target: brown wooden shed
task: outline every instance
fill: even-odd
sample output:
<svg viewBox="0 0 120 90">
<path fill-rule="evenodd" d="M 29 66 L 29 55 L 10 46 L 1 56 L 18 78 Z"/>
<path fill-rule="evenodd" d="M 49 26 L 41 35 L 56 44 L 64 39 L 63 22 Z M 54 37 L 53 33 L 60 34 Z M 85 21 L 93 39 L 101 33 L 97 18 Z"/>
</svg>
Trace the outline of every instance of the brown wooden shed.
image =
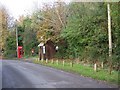
<svg viewBox="0 0 120 90">
<path fill-rule="evenodd" d="M 56 52 L 56 47 L 54 43 L 50 40 L 49 40 L 45 43 L 42 42 L 38 45 L 39 49 L 39 60 L 41 60 L 52 59 L 54 56 Z"/>
</svg>

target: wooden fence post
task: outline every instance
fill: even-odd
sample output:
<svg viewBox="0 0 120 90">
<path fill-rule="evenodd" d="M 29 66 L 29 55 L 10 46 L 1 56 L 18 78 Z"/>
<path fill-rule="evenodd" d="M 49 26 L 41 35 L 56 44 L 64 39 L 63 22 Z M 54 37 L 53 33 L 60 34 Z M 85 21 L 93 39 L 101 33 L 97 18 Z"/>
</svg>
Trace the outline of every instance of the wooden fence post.
<svg viewBox="0 0 120 90">
<path fill-rule="evenodd" d="M 101 68 L 103 69 L 104 68 L 103 64 L 103 60 L 101 63 Z"/>
<path fill-rule="evenodd" d="M 74 61 L 70 62 L 70 66 L 73 67 L 73 62 Z"/>
<path fill-rule="evenodd" d="M 95 62 L 94 66 L 94 70 L 96 73 L 97 69 L 97 64 Z"/>
<path fill-rule="evenodd" d="M 48 63 L 48 59 L 46 59 L 46 63 Z"/>
<path fill-rule="evenodd" d="M 63 65 L 64 67 L 65 62 L 63 59 Z"/>
<path fill-rule="evenodd" d="M 51 62 L 53 64 L 54 63 L 53 58 Z"/>
<path fill-rule="evenodd" d="M 59 64 L 58 58 L 56 61 L 57 65 Z"/>
<path fill-rule="evenodd" d="M 43 62 L 43 59 L 41 59 L 41 62 Z"/>
</svg>

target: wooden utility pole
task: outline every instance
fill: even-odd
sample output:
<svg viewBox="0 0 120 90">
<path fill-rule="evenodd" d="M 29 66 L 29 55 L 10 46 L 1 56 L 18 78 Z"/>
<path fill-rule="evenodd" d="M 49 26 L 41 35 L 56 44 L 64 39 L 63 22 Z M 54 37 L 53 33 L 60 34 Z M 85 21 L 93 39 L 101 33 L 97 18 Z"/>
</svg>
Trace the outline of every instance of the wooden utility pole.
<svg viewBox="0 0 120 90">
<path fill-rule="evenodd" d="M 16 31 L 16 45 L 17 49 L 16 47 L 17 51 L 17 59 L 18 57 L 18 35 L 17 24 L 17 19 L 16 21 L 15 27 Z"/>
<path fill-rule="evenodd" d="M 110 4 L 108 2 L 107 6 L 108 12 L 108 33 L 109 45 L 109 56 L 110 68 L 110 73 L 111 75 L 111 70 L 112 66 L 111 68 L 112 63 L 111 59 L 112 61 L 112 42 L 111 29 L 111 23 L 110 10 Z"/>
</svg>

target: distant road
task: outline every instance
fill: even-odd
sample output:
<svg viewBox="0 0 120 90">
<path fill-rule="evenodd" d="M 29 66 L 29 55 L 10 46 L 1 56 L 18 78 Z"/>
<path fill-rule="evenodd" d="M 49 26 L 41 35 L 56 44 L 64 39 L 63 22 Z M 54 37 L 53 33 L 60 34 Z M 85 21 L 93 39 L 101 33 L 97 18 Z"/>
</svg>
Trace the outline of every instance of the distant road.
<svg viewBox="0 0 120 90">
<path fill-rule="evenodd" d="M 118 87 L 115 85 L 111 85 L 104 82 L 95 80 L 90 78 L 85 77 L 73 74 L 59 70 L 44 66 L 27 62 L 15 60 L 1 60 L 0 61 L 2 61 L 2 87 L 5 88 L 111 88 Z"/>
</svg>

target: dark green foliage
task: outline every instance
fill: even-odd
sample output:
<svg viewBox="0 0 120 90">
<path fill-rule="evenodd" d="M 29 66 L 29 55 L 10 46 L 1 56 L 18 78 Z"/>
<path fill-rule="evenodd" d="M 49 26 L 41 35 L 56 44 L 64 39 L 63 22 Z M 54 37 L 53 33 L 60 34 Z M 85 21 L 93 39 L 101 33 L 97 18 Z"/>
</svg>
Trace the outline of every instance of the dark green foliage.
<svg viewBox="0 0 120 90">
<path fill-rule="evenodd" d="M 29 18 L 26 18 L 23 22 L 23 26 L 22 26 L 24 30 L 23 35 L 23 41 L 24 51 L 24 55 L 29 55 L 30 57 L 31 53 L 31 50 L 34 49 L 36 55 L 38 52 L 38 44 L 39 44 L 36 37 L 36 30 L 35 32 L 31 26 L 32 22 L 33 21 Z"/>
<path fill-rule="evenodd" d="M 39 44 L 36 38 L 36 33 L 32 30 L 27 31 L 27 29 L 24 33 L 24 47 L 25 55 L 31 55 L 31 50 L 34 49 L 35 49 L 35 53 L 38 53 L 38 44 Z"/>
<path fill-rule="evenodd" d="M 112 3 L 111 5 L 111 9 L 112 13 L 111 11 L 112 21 L 112 33 L 113 37 L 112 35 L 113 41 L 112 40 L 113 43 L 113 56 L 112 61 L 113 65 L 115 65 L 117 69 L 119 69 L 119 65 L 120 55 L 120 2 L 115 2 L 117 3 Z"/>
<path fill-rule="evenodd" d="M 68 18 L 67 26 L 66 27 L 62 32 L 61 36 L 67 40 L 69 44 L 68 43 L 69 50 L 68 48 L 68 53 L 69 51 L 72 53 L 67 55 L 71 55 L 75 58 L 78 58 L 80 55 L 80 57 L 85 56 L 82 54 L 93 53 L 88 55 L 91 57 L 93 58 L 91 59 L 96 59 L 94 58 L 100 56 L 101 55 L 99 54 L 106 50 L 106 48 L 100 51 L 99 49 L 106 47 L 107 46 L 103 46 L 105 44 L 107 44 L 107 39 L 106 34 L 107 36 L 106 28 L 101 24 L 106 23 L 105 17 L 106 19 L 106 14 L 104 14 L 106 10 L 105 8 L 104 10 L 104 4 L 102 3 L 72 3 L 70 6 L 71 13 L 69 17 Z M 101 6 L 101 5 L 103 5 L 102 9 Z M 87 58 L 87 55 L 86 57 L 83 58 Z M 101 44 L 102 42 L 102 45 Z M 93 50 L 94 49 L 96 50 Z M 94 55 L 95 54 L 97 55 Z"/>
<path fill-rule="evenodd" d="M 67 41 L 68 43 L 68 44 L 67 48 L 63 48 L 66 52 L 64 53 L 67 53 L 68 57 L 76 58 L 80 58 L 81 60 L 104 61 L 108 60 L 108 30 L 107 11 L 107 7 L 106 3 L 72 3 L 69 5 L 70 9 L 70 14 L 68 17 L 66 26 L 61 33 L 61 37 Z M 118 3 L 111 3 L 111 8 L 112 26 L 112 30 L 113 48 L 113 61 L 116 62 L 115 59 L 118 60 L 120 59 L 120 51 L 118 46 L 120 46 L 119 43 L 118 39 L 120 36 L 119 34 L 118 36 L 120 29 L 117 21 L 118 13 Z"/>
<path fill-rule="evenodd" d="M 22 43 L 23 39 L 23 36 L 24 28 L 20 26 L 17 27 L 18 35 L 18 46 L 23 46 L 23 41 Z"/>
<path fill-rule="evenodd" d="M 16 57 L 16 52 L 17 54 L 16 49 L 16 42 L 15 35 L 9 35 L 6 41 L 5 48 L 5 56 L 11 58 Z"/>
<path fill-rule="evenodd" d="M 58 47 L 58 52 L 57 50 L 56 57 L 59 58 L 63 58 L 61 59 L 66 58 L 70 58 L 67 56 L 70 56 L 66 54 L 68 54 L 66 50 L 67 48 L 67 42 L 64 41 L 66 40 L 61 40 L 59 41 L 61 42 L 57 43 Z"/>
</svg>

